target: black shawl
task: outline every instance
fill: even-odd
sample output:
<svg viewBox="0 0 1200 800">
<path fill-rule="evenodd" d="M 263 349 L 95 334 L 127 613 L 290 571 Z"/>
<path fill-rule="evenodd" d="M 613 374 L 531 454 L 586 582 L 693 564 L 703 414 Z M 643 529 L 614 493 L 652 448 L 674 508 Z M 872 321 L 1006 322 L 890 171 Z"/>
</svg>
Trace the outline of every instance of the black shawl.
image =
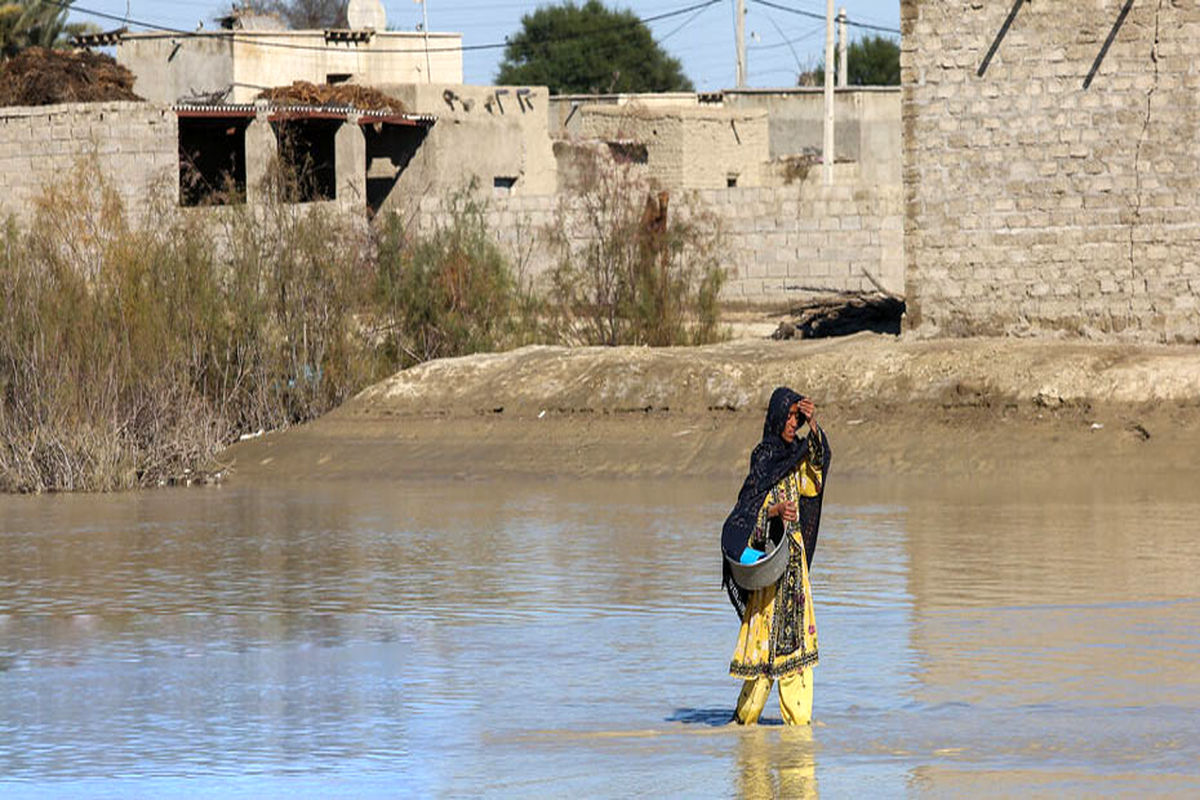
<svg viewBox="0 0 1200 800">
<path fill-rule="evenodd" d="M 762 439 L 751 453 L 749 469 L 733 509 L 725 521 L 722 532 L 722 553 L 738 560 L 753 533 L 761 507 L 768 492 L 793 469 L 809 451 L 808 438 L 797 435 L 790 444 L 781 435 L 787 422 L 790 406 L 802 399 L 801 395 L 786 387 L 779 387 L 772 393 L 765 418 Z M 807 561 L 811 564 L 819 522 L 821 495 L 805 503 L 814 507 L 801 509 Z M 723 585 L 740 619 L 744 612 L 747 592 L 735 583 L 723 556 Z M 820 437 L 822 453 L 817 456 L 823 472 L 828 468 L 830 451 L 822 431 Z"/>
</svg>

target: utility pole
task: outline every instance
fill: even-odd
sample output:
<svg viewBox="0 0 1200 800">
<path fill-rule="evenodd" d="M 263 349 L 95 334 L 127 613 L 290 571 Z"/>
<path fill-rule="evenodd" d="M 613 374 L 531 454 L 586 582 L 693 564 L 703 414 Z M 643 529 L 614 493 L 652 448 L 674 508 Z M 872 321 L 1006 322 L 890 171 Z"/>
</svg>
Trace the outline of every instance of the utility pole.
<svg viewBox="0 0 1200 800">
<path fill-rule="evenodd" d="M 837 86 L 843 88 L 848 85 L 847 36 L 847 15 L 845 7 L 839 9 L 837 18 L 838 26 L 838 77 Z"/>
<path fill-rule="evenodd" d="M 745 0 L 736 0 L 735 34 L 736 38 L 736 88 L 744 88 L 746 79 L 746 54 L 744 33 L 745 19 Z"/>
<path fill-rule="evenodd" d="M 427 68 L 427 83 L 432 83 L 431 66 L 431 62 L 429 50 L 429 29 L 427 9 L 427 4 L 428 0 L 421 0 L 423 15 L 423 21 L 422 26 L 424 39 L 425 57 Z"/>
<path fill-rule="evenodd" d="M 833 182 L 834 140 L 834 72 L 833 68 L 834 54 L 834 0 L 827 0 L 826 21 L 825 64 L 823 151 L 823 181 L 825 186 L 831 186 Z"/>
</svg>

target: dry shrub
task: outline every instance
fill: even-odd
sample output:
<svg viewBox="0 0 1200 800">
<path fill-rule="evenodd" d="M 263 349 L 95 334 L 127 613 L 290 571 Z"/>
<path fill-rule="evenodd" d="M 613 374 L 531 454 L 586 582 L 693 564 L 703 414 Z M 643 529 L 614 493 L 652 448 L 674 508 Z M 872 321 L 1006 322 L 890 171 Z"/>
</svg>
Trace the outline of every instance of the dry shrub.
<svg viewBox="0 0 1200 800">
<path fill-rule="evenodd" d="M 295 81 L 291 85 L 265 89 L 257 96 L 280 106 L 315 106 L 352 107 L 362 110 L 381 111 L 400 114 L 406 111 L 402 101 L 377 89 L 359 84 L 315 84 L 305 81 Z"/>
<path fill-rule="evenodd" d="M 709 343 L 724 337 L 719 322 L 718 294 L 728 275 L 720 263 L 721 231 L 715 216 L 702 210 L 693 196 L 673 201 L 667 192 L 655 192 L 632 166 L 604 164 L 595 158 L 581 169 L 577 188 L 559 207 L 559 221 L 548 233 L 559 258 L 551 278 L 555 337 L 567 343 L 614 345 L 635 344 L 662 346 Z"/>
<path fill-rule="evenodd" d="M 539 304 L 496 243 L 486 224 L 484 204 L 475 198 L 473 185 L 451 196 L 449 220 L 429 235 L 409 239 L 398 215 L 388 215 L 380 229 L 374 304 L 384 359 L 407 366 L 424 360 L 508 348 L 536 339 Z"/>
<path fill-rule="evenodd" d="M 692 210 L 644 215 L 644 190 L 614 173 L 597 174 L 572 204 L 573 220 L 555 239 L 563 256 L 553 276 L 552 305 L 536 297 L 502 253 L 486 223 L 486 209 L 467 188 L 452 199 L 449 221 L 428 236 L 410 237 L 393 215 L 373 233 L 363 218 L 322 203 L 291 203 L 303 178 L 272 169 L 264 204 L 191 209 L 159 208 L 151 226 L 133 227 L 118 194 L 92 162 L 45 191 L 25 229 L 10 221 L 0 232 L 0 491 L 115 490 L 162 483 L 215 468 L 215 454 L 243 433 L 282 427 L 314 418 L 393 370 L 420 361 L 541 341 L 662 345 L 705 342 L 718 338 L 717 295 L 725 275 L 718 262 L 719 233 L 710 216 Z"/>
<path fill-rule="evenodd" d="M 0 488 L 7 491 L 110 490 L 160 483 L 209 466 L 215 453 L 242 432 L 291 424 L 324 413 L 374 376 L 357 340 L 352 314 L 363 283 L 365 234 L 321 209 L 275 206 L 215 215 L 162 213 L 153 228 L 133 229 L 117 194 L 91 165 L 43 195 L 27 232 L 9 222 L 0 243 L 0 437 Z"/>
</svg>

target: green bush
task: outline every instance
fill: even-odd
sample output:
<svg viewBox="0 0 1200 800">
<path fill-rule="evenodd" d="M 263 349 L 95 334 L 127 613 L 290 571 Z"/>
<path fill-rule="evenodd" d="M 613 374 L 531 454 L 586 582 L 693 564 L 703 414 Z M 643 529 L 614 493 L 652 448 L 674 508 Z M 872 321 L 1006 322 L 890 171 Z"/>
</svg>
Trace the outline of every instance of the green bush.
<svg viewBox="0 0 1200 800">
<path fill-rule="evenodd" d="M 487 228 L 483 205 L 467 189 L 451 198 L 450 222 L 428 236 L 409 240 L 399 217 L 391 214 L 382 223 L 379 239 L 374 305 L 381 319 L 385 357 L 406 366 L 427 360 L 512 347 L 536 339 L 537 300 L 524 287 Z"/>
</svg>

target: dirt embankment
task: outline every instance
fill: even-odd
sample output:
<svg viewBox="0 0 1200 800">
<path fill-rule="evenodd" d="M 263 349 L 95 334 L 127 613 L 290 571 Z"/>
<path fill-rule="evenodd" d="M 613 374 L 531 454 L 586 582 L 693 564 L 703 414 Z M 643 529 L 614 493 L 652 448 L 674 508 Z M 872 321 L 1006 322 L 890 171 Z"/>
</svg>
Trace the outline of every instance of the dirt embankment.
<svg viewBox="0 0 1200 800">
<path fill-rule="evenodd" d="M 367 478 L 371 476 L 617 476 L 737 475 L 759 434 L 767 397 L 776 385 L 787 385 L 814 397 L 843 471 L 885 476 L 894 472 L 991 475 L 1019 470 L 1024 476 L 1135 460 L 1144 469 L 1191 468 L 1200 438 L 1200 348 L 1010 339 L 923 341 L 862 333 L 845 339 L 806 341 L 744 340 L 702 348 L 534 348 L 431 362 L 400 373 L 368 389 L 334 413 L 310 425 L 239 444 L 226 453 L 236 478 Z"/>
</svg>

